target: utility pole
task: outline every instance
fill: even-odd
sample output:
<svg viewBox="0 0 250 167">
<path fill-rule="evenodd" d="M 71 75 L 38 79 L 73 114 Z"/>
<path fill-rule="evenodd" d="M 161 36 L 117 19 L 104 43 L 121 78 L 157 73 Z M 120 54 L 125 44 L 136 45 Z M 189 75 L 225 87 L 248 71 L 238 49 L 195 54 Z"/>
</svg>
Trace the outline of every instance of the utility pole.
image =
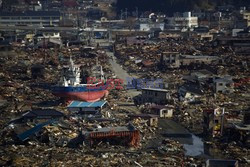
<svg viewBox="0 0 250 167">
<path fill-rule="evenodd" d="M 123 17 L 123 10 L 121 10 L 121 14 L 120 18 L 122 21 Z"/>
<path fill-rule="evenodd" d="M 109 45 L 112 39 L 111 28 L 110 24 L 109 22 L 108 33 L 108 37 Z"/>
<path fill-rule="evenodd" d="M 136 7 L 136 19 L 138 19 L 138 7 Z"/>
<path fill-rule="evenodd" d="M 219 12 L 219 32 L 221 29 L 221 20 L 222 14 L 223 13 Z"/>
<path fill-rule="evenodd" d="M 128 15 L 127 12 L 127 8 L 125 8 L 125 12 L 126 20 Z"/>
</svg>

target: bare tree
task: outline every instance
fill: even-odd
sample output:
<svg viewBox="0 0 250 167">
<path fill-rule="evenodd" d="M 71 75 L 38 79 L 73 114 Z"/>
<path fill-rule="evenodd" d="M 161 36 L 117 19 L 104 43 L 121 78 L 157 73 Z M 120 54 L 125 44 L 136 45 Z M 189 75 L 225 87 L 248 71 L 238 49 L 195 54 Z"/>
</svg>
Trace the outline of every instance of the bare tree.
<svg viewBox="0 0 250 167">
<path fill-rule="evenodd" d="M 128 17 L 125 21 L 125 25 L 127 26 L 130 31 L 131 31 L 134 26 L 136 22 L 136 19 L 132 17 Z"/>
</svg>

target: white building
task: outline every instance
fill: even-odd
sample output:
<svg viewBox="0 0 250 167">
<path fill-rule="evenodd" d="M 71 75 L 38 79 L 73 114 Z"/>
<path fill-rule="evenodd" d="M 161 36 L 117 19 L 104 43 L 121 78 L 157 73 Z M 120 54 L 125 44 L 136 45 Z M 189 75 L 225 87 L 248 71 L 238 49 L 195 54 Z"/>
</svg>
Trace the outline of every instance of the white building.
<svg viewBox="0 0 250 167">
<path fill-rule="evenodd" d="M 198 17 L 192 17 L 191 12 L 185 12 L 182 17 L 168 17 L 167 20 L 168 20 L 167 27 L 170 27 L 176 29 L 191 28 L 198 27 Z"/>
<path fill-rule="evenodd" d="M 154 22 L 150 23 L 140 23 L 140 31 L 150 31 L 150 29 L 159 28 L 163 31 L 164 29 L 164 23 L 161 23 Z"/>
</svg>

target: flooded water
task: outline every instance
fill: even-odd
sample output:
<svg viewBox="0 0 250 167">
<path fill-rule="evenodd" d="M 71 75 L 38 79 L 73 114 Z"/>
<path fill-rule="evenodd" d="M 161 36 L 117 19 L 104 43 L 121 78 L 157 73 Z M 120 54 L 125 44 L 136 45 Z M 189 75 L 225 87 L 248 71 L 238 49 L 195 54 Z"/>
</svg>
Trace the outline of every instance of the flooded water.
<svg viewBox="0 0 250 167">
<path fill-rule="evenodd" d="M 189 145 L 191 144 L 184 144 L 184 145 L 185 151 L 186 149 L 185 155 L 190 156 L 196 156 L 203 155 L 204 153 L 204 144 L 202 140 L 198 137 L 192 134 L 192 136 L 193 144 Z"/>
</svg>

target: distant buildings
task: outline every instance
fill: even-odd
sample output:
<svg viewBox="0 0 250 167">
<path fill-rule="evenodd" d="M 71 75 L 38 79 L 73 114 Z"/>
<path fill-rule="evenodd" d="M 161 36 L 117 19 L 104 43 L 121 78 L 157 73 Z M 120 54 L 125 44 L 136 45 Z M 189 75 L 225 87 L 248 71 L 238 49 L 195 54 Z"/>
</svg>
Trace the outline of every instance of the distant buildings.
<svg viewBox="0 0 250 167">
<path fill-rule="evenodd" d="M 48 26 L 58 26 L 61 19 L 60 14 L 60 12 L 54 11 L 29 11 L 25 12 L 0 12 L 0 25 L 29 25 Z"/>
<path fill-rule="evenodd" d="M 180 55 L 179 53 L 175 52 L 166 52 L 162 54 L 162 60 L 161 62 L 165 69 L 166 68 L 179 68 L 184 66 L 188 66 L 194 64 L 213 64 L 211 63 L 216 62 L 220 59 L 216 56 L 198 55 Z"/>
<path fill-rule="evenodd" d="M 186 12 L 182 14 L 184 15 L 180 17 L 178 16 L 172 17 L 168 17 L 167 20 L 167 25 L 166 25 L 167 27 L 176 29 L 191 28 L 198 27 L 198 17 L 193 17 L 191 14 L 191 12 Z"/>
<path fill-rule="evenodd" d="M 150 31 L 152 29 L 158 28 L 162 30 L 163 32 L 164 28 L 164 23 L 160 23 L 154 22 L 156 23 L 140 23 L 140 30 L 143 31 Z"/>
</svg>

